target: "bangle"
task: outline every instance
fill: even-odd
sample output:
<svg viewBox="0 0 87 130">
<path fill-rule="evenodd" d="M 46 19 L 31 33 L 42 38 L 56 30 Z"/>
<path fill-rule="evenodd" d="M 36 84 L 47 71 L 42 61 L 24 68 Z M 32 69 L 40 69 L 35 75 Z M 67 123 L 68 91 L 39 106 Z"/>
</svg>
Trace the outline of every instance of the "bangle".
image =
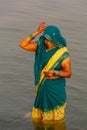
<svg viewBox="0 0 87 130">
<path fill-rule="evenodd" d="M 56 69 L 54 75 L 57 76 L 59 76 L 59 71 L 56 71 Z"/>
<path fill-rule="evenodd" d="M 29 37 L 32 41 L 35 37 L 31 34 L 30 33 Z"/>
</svg>

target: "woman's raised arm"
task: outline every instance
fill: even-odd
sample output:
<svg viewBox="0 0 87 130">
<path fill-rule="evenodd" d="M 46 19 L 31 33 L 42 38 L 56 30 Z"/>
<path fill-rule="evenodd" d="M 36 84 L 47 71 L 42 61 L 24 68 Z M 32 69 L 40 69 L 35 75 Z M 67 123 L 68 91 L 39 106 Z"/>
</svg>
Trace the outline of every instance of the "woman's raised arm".
<svg viewBox="0 0 87 130">
<path fill-rule="evenodd" d="M 23 39 L 19 44 L 20 47 L 28 51 L 35 52 L 36 50 L 37 43 L 36 42 L 32 42 L 33 39 L 38 35 L 43 32 L 46 28 L 45 22 L 42 22 L 36 32 L 35 32 L 29 36 Z"/>
</svg>

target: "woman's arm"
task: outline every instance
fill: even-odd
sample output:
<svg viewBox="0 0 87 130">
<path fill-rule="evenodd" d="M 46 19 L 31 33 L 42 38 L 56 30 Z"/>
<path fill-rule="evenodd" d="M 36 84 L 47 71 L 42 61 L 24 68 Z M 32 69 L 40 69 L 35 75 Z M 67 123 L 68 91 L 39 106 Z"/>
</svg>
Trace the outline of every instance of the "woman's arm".
<svg viewBox="0 0 87 130">
<path fill-rule="evenodd" d="M 55 70 L 50 70 L 47 72 L 45 72 L 45 74 L 48 80 L 49 79 L 54 79 L 62 77 L 69 78 L 70 78 L 72 74 L 71 67 L 71 63 L 70 58 L 68 58 L 62 61 L 62 70 L 56 71 L 57 72 L 55 76 Z"/>
<path fill-rule="evenodd" d="M 36 32 L 35 32 L 31 35 L 25 38 L 20 42 L 19 46 L 24 49 L 28 51 L 30 51 L 35 52 L 36 50 L 37 43 L 36 42 L 32 42 L 33 39 L 38 35 L 43 32 L 46 28 L 45 22 L 42 22 L 39 26 L 39 27 Z"/>
<path fill-rule="evenodd" d="M 19 46 L 24 49 L 28 51 L 35 52 L 36 50 L 37 43 L 36 42 L 32 42 L 31 36 L 30 38 L 29 36 L 25 38 L 20 42 Z M 36 32 L 32 34 L 32 37 L 36 37 L 38 34 L 38 32 Z"/>
<path fill-rule="evenodd" d="M 61 77 L 70 78 L 72 74 L 71 66 L 71 62 L 70 58 L 68 58 L 63 61 L 62 62 L 62 67 L 63 69 L 59 71 L 59 76 Z"/>
</svg>

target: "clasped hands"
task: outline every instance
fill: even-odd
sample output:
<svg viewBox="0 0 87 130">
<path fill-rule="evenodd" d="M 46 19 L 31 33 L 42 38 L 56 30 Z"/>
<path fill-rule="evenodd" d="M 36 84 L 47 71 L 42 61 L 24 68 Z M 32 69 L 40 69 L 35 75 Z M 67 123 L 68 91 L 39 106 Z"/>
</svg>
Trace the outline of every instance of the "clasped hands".
<svg viewBox="0 0 87 130">
<path fill-rule="evenodd" d="M 47 79 L 54 79 L 59 78 L 59 76 L 55 76 L 55 70 L 51 70 L 44 72 Z"/>
</svg>

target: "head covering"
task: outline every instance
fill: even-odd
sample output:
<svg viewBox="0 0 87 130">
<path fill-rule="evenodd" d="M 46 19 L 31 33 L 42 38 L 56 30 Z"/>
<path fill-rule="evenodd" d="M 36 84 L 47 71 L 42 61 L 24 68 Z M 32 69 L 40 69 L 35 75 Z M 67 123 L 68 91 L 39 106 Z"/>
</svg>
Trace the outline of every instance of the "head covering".
<svg viewBox="0 0 87 130">
<path fill-rule="evenodd" d="M 63 38 L 60 32 L 59 28 L 53 25 L 49 25 L 49 27 L 48 25 L 44 32 L 44 33 L 40 36 L 46 38 L 47 39 L 53 43 L 55 45 L 60 48 L 66 46 L 66 41 L 64 37 Z"/>
</svg>

